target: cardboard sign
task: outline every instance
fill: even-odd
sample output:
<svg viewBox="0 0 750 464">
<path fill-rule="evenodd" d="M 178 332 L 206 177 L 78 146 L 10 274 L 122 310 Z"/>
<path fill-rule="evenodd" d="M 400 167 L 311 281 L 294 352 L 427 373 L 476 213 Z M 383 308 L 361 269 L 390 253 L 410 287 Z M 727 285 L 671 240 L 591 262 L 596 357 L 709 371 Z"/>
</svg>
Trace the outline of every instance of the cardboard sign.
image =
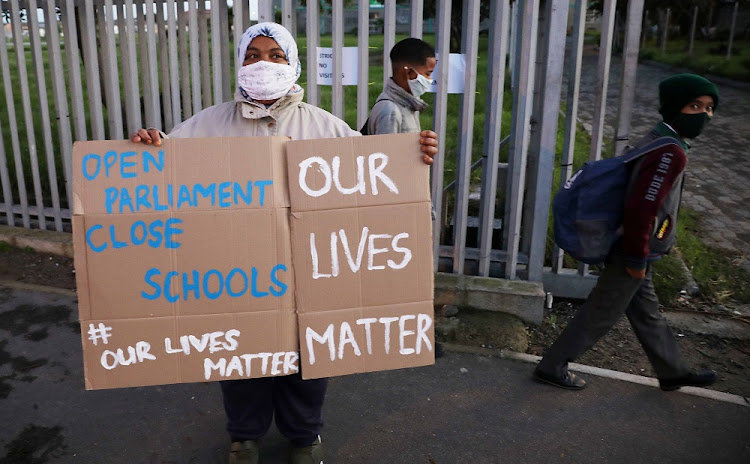
<svg viewBox="0 0 750 464">
<path fill-rule="evenodd" d="M 403 134 L 293 142 L 287 144 L 293 251 L 296 285 L 296 302 L 299 321 L 302 374 L 304 378 L 324 377 L 349 372 L 364 372 L 384 369 L 387 365 L 400 367 L 424 365 L 433 362 L 434 328 L 432 321 L 433 280 L 429 174 L 420 157 L 412 154 L 410 147 L 419 144 L 416 134 Z"/>
<path fill-rule="evenodd" d="M 73 230 L 86 389 L 93 389 L 286 375 L 301 371 L 305 378 L 423 365 L 433 363 L 432 278 L 428 169 L 422 164 L 416 135 L 405 136 L 358 137 L 293 143 L 282 137 L 169 139 L 159 148 L 122 141 L 77 142 L 74 146 L 74 205 Z M 292 188 L 298 208 L 291 209 L 290 186 L 299 185 L 301 162 L 310 187 L 320 191 L 326 186 L 324 160 L 330 163 L 330 191 L 308 200 L 300 187 Z M 307 344 L 309 338 L 315 355 L 336 345 L 336 356 L 300 362 L 300 340 Z M 313 273 L 309 234 L 326 235 Z M 346 193 L 337 188 L 356 184 L 361 177 L 369 190 Z M 323 272 L 346 264 L 348 271 L 333 278 L 319 278 Z M 295 154 L 295 163 L 286 164 L 286 149 Z M 374 202 L 372 185 L 384 193 Z M 388 180 L 400 189 L 398 194 L 389 190 Z M 395 228 L 392 213 L 401 219 Z M 342 251 L 333 251 L 334 240 Z"/>
</svg>

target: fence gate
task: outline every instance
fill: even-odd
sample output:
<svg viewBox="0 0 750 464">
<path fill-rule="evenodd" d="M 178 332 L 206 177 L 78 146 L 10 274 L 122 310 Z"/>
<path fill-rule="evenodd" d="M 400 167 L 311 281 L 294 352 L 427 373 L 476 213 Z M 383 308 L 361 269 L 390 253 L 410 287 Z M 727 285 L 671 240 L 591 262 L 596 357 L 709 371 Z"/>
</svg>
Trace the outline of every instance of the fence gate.
<svg viewBox="0 0 750 464">
<path fill-rule="evenodd" d="M 459 52 L 465 64 L 463 75 L 450 74 L 448 65 L 436 69 L 437 90 L 431 98 L 433 128 L 439 135 L 440 151 L 432 168 L 432 198 L 437 215 L 433 228 L 436 271 L 542 282 L 555 294 L 572 296 L 576 287 L 589 288 L 586 268 L 567 269 L 548 237 L 548 215 L 556 165 L 561 165 L 560 182 L 570 177 L 576 128 L 577 102 L 586 14 L 586 0 L 495 0 L 437 1 L 428 9 L 422 0 L 404 4 L 386 0 L 381 4 L 307 1 L 87 0 L 1 0 L 4 39 L 0 47 L 0 179 L 1 183 L 0 222 L 10 226 L 68 231 L 70 227 L 72 141 L 123 138 L 141 126 L 167 130 L 204 108 L 233 98 L 233 82 L 238 66 L 233 49 L 245 28 L 257 21 L 279 21 L 298 38 L 304 71 L 301 81 L 309 103 L 321 106 L 358 128 L 364 123 L 374 99 L 390 75 L 389 49 L 403 36 L 423 37 L 424 29 L 436 31 L 425 39 L 434 43 L 439 59 Z M 644 0 L 630 0 L 629 5 L 617 138 L 619 144 L 627 139 Z M 600 157 L 616 0 L 606 0 L 602 14 L 597 107 L 592 131 L 591 158 Z M 358 50 L 356 88 L 342 86 L 345 29 Z M 317 49 L 321 43 L 332 44 L 332 86 L 317 85 Z M 372 28 L 383 30 L 382 48 L 370 49 Z M 558 126 L 566 133 L 562 154 L 555 151 Z M 502 132 L 504 98 L 511 99 L 511 112 L 505 116 L 507 133 Z M 459 79 L 464 92 L 449 96 L 449 84 Z M 330 24 L 330 34 L 320 34 L 324 24 Z M 563 74 L 568 75 L 568 87 L 563 89 Z M 373 83 L 371 72 L 383 71 Z M 566 102 L 564 118 L 560 118 L 562 101 Z M 349 116 L 344 108 L 357 108 Z"/>
</svg>

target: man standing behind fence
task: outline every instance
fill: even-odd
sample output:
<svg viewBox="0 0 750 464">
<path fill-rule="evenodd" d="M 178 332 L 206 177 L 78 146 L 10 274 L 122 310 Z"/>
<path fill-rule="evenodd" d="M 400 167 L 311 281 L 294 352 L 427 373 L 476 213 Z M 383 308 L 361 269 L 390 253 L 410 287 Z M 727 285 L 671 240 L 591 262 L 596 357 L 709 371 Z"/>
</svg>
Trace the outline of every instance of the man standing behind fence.
<svg viewBox="0 0 750 464">
<path fill-rule="evenodd" d="M 577 390 L 585 387 L 586 382 L 568 370 L 568 362 L 572 362 L 594 345 L 599 338 L 606 334 L 625 312 L 657 375 L 661 390 L 672 391 L 684 386 L 708 386 L 716 381 L 716 373 L 711 370 L 695 373 L 689 368 L 666 321 L 659 312 L 659 305 L 652 281 L 652 262 L 668 252 L 675 241 L 677 213 L 680 201 L 689 145 L 686 140 L 697 137 L 706 123 L 710 120 L 719 101 L 718 91 L 715 85 L 702 77 L 691 74 L 679 74 L 666 79 L 659 84 L 660 112 L 664 119 L 635 146 L 641 147 L 658 138 L 667 137 L 672 141 L 644 154 L 633 168 L 623 218 L 623 235 L 610 251 L 595 287 L 584 304 L 540 361 L 534 372 L 534 379 L 562 388 Z"/>
<path fill-rule="evenodd" d="M 407 38 L 397 43 L 390 51 L 390 57 L 392 65 L 392 77 L 387 83 L 383 91 L 378 97 L 369 117 L 362 130 L 362 134 L 369 135 L 420 132 L 421 128 L 419 117 L 419 112 L 424 110 L 429 106 L 419 97 L 428 91 L 433 82 L 431 76 L 436 64 L 434 48 L 427 43 L 417 38 Z"/>
</svg>

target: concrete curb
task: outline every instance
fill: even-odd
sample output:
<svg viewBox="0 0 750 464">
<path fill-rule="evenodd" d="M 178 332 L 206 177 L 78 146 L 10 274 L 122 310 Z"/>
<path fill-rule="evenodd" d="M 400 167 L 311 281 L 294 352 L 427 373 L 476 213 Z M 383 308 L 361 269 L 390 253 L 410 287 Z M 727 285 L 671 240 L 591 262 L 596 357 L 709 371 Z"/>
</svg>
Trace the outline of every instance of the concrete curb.
<svg viewBox="0 0 750 464">
<path fill-rule="evenodd" d="M 570 363 L 569 368 L 575 371 L 592 375 L 659 388 L 658 379 L 616 371 L 575 363 Z M 683 387 L 676 391 L 682 393 L 735 404 L 746 407 L 750 407 L 750 398 L 718 391 L 694 387 Z M 538 363 L 541 357 L 524 353 L 513 352 L 502 350 L 500 356 L 503 358 L 510 359 L 532 363 Z"/>
<path fill-rule="evenodd" d="M 73 258 L 73 251 L 72 234 L 67 232 L 58 232 L 54 231 L 5 226 L 0 226 L 0 240 L 19 248 L 30 248 L 38 252 L 47 253 Z"/>
<path fill-rule="evenodd" d="M 54 287 L 46 286 L 6 280 L 0 279 L 0 286 L 16 289 L 36 292 L 49 293 L 76 298 L 77 298 L 77 291 Z"/>
<path fill-rule="evenodd" d="M 546 295 L 541 283 L 513 280 L 474 276 L 460 275 L 439 272 L 435 274 L 434 286 L 435 290 L 434 297 L 435 305 L 452 305 L 490 311 L 497 311 L 512 315 L 532 324 L 541 324 L 543 317 L 543 311 Z"/>
<path fill-rule="evenodd" d="M 644 385 L 650 387 L 659 388 L 658 379 L 616 371 L 575 363 L 570 363 L 569 368 L 574 371 L 611 379 Z M 444 348 L 449 351 L 493 357 L 497 357 L 535 364 L 541 360 L 540 356 L 506 350 L 500 350 L 443 343 Z M 694 387 L 681 387 L 677 392 L 724 402 L 731 403 L 750 408 L 750 398 L 718 391 Z"/>
</svg>

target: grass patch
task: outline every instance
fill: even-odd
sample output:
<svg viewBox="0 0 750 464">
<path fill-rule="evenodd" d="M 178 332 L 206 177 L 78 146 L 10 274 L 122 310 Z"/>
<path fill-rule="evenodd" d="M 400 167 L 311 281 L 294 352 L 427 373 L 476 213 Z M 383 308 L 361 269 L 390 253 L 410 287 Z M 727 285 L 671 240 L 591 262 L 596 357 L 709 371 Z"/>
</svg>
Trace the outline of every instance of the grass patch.
<svg viewBox="0 0 750 464">
<path fill-rule="evenodd" d="M 669 306 L 675 303 L 681 292 L 686 287 L 687 281 L 687 276 L 681 263 L 679 254 L 674 251 L 665 256 L 660 260 L 653 263 L 653 280 L 656 293 L 660 302 L 664 305 Z"/>
<path fill-rule="evenodd" d="M 22 248 L 13 245 L 5 241 L 0 241 L 0 252 L 11 252 L 9 251 L 19 250 L 25 253 L 30 254 L 36 253 L 35 249 L 29 246 L 25 246 Z"/>
<path fill-rule="evenodd" d="M 750 274 L 735 263 L 737 256 L 725 250 L 707 245 L 700 240 L 700 220 L 697 212 L 682 208 L 680 214 L 678 224 L 678 242 L 676 247 L 696 281 L 703 295 L 712 302 L 719 303 L 734 303 L 745 304 L 750 303 Z"/>
<path fill-rule="evenodd" d="M 726 60 L 728 41 L 717 41 L 695 40 L 693 55 L 687 55 L 688 41 L 683 39 L 670 39 L 667 43 L 664 54 L 653 41 L 649 42 L 639 51 L 640 59 L 645 60 L 651 60 L 689 69 L 697 74 L 712 74 L 746 82 L 750 81 L 750 56 L 747 52 L 750 48 L 750 40 L 737 40 L 733 42 L 731 59 Z"/>
</svg>

